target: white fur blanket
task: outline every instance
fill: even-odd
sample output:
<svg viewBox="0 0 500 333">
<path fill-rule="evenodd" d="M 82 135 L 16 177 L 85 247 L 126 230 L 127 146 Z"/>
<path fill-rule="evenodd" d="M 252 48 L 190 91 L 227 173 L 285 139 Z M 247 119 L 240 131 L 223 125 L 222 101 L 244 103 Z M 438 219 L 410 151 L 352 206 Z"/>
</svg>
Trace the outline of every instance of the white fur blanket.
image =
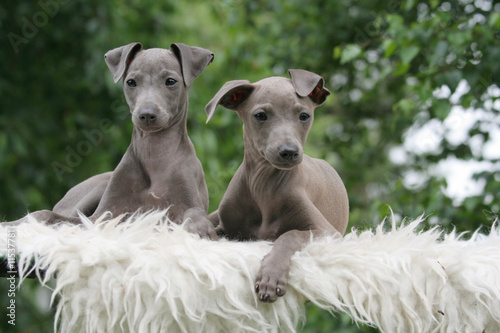
<svg viewBox="0 0 500 333">
<path fill-rule="evenodd" d="M 56 323 L 60 332 L 294 332 L 304 319 L 306 299 L 331 312 L 346 312 L 357 322 L 376 326 L 387 332 L 500 332 L 500 228 L 493 227 L 488 235 L 476 233 L 466 242 L 454 233 L 444 235 L 436 229 L 423 232 L 416 232 L 422 217 L 404 226 L 350 233 L 344 239 L 326 238 L 313 241 L 292 257 L 288 293 L 273 304 L 259 303 L 253 290 L 253 282 L 262 258 L 273 245 L 265 241 L 240 243 L 224 240 L 216 242 L 201 239 L 162 219 L 163 211 L 135 216 L 135 220 L 117 224 L 117 220 L 92 223 L 87 221 L 81 226 L 63 225 L 55 229 L 32 220 L 17 229 L 17 250 L 21 267 L 35 257 L 36 267 L 48 271 L 44 282 L 56 276 L 56 287 L 53 291 L 53 299 L 57 300 Z M 0 225 L 0 249 L 6 248 L 6 228 Z"/>
</svg>

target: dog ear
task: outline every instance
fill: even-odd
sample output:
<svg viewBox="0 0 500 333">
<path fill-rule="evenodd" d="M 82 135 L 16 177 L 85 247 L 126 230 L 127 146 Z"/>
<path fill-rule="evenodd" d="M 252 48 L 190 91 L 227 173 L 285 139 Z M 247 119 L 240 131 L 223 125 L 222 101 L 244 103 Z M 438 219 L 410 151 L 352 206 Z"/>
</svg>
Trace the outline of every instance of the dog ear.
<svg viewBox="0 0 500 333">
<path fill-rule="evenodd" d="M 114 49 L 109 51 L 105 55 L 105 61 L 108 67 L 113 74 L 114 82 L 117 83 L 121 79 L 129 65 L 136 53 L 142 50 L 142 44 L 136 42 L 120 47 Z"/>
<path fill-rule="evenodd" d="M 212 117 L 214 113 L 216 108 L 219 104 L 229 109 L 234 110 L 242 103 L 248 98 L 254 89 L 254 86 L 250 84 L 249 80 L 233 80 L 225 83 L 223 87 L 219 90 L 209 103 L 206 105 L 205 110 L 207 114 L 207 124 Z"/>
<path fill-rule="evenodd" d="M 330 94 L 329 90 L 324 87 L 324 79 L 320 76 L 314 73 L 305 70 L 297 69 L 289 69 L 289 74 L 291 77 L 293 85 L 296 91 L 299 96 L 304 97 L 308 96 L 315 103 L 319 106 L 319 105 L 323 104 L 326 99 Z"/>
<path fill-rule="evenodd" d="M 206 67 L 212 62 L 214 58 L 214 54 L 209 50 L 198 47 L 193 47 L 186 45 L 182 43 L 175 43 L 170 45 L 170 49 L 176 56 L 180 62 L 185 85 L 187 87 L 191 86 L 196 77 L 201 74 Z"/>
</svg>

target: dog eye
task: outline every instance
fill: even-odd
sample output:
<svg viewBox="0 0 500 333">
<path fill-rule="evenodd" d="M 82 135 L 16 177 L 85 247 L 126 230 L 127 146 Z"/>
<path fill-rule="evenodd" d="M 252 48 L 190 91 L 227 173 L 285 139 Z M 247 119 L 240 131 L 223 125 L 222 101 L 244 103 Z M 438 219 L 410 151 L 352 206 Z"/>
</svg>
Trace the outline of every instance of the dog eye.
<svg viewBox="0 0 500 333">
<path fill-rule="evenodd" d="M 137 85 L 135 80 L 131 79 L 130 79 L 126 81 L 126 84 L 130 87 L 136 87 Z"/>
<path fill-rule="evenodd" d="M 299 117 L 299 120 L 303 122 L 305 122 L 309 120 L 311 116 L 309 114 L 305 113 L 301 113 Z"/>
<path fill-rule="evenodd" d="M 168 78 L 165 83 L 167 87 L 168 85 L 169 87 L 174 85 L 178 82 L 176 80 L 172 78 Z"/>
<path fill-rule="evenodd" d="M 262 122 L 266 121 L 267 120 L 267 116 L 265 112 L 260 112 L 254 115 L 254 116 L 257 121 Z"/>
</svg>

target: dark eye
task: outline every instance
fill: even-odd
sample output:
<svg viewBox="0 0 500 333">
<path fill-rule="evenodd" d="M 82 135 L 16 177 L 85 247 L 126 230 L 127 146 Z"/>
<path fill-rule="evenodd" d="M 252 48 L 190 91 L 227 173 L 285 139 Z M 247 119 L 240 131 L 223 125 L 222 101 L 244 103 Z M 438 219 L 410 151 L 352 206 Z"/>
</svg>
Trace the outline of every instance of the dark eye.
<svg viewBox="0 0 500 333">
<path fill-rule="evenodd" d="M 136 87 L 137 85 L 135 80 L 131 79 L 130 79 L 126 81 L 126 84 L 130 87 Z"/>
<path fill-rule="evenodd" d="M 311 116 L 309 114 L 305 113 L 301 113 L 299 117 L 299 120 L 303 122 L 307 122 L 310 118 Z"/>
<path fill-rule="evenodd" d="M 262 122 L 266 121 L 267 120 L 267 116 L 265 112 L 260 112 L 254 115 L 254 116 L 257 121 Z"/>
<path fill-rule="evenodd" d="M 169 87 L 174 85 L 178 82 L 176 80 L 172 78 L 168 78 L 165 83 L 167 87 L 168 85 Z"/>
</svg>

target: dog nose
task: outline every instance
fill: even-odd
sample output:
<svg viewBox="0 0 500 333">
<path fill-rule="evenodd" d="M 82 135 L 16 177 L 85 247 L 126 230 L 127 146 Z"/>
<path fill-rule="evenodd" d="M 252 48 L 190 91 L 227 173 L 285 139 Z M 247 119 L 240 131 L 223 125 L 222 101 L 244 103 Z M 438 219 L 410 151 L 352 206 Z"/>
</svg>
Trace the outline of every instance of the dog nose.
<svg viewBox="0 0 500 333">
<path fill-rule="evenodd" d="M 144 108 L 146 109 L 141 109 L 139 113 L 139 119 L 144 123 L 147 125 L 150 125 L 156 121 L 157 117 L 156 113 L 153 109 L 149 108 Z"/>
<path fill-rule="evenodd" d="M 298 147 L 294 145 L 284 144 L 285 145 L 281 145 L 278 149 L 278 152 L 281 158 L 287 161 L 292 161 L 296 160 L 299 156 L 299 151 Z"/>
</svg>

